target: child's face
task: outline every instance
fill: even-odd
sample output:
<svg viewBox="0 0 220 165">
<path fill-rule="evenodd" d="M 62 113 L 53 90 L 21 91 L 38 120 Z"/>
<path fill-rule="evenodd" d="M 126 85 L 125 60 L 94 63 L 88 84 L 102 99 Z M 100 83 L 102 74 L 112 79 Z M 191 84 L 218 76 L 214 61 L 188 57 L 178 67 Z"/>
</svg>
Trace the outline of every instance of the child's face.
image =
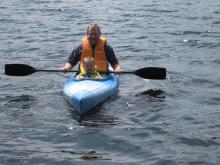
<svg viewBox="0 0 220 165">
<path fill-rule="evenodd" d="M 86 72 L 94 72 L 94 68 L 95 70 L 94 65 L 93 63 L 88 63 L 83 65 L 86 66 L 84 68 Z"/>
</svg>

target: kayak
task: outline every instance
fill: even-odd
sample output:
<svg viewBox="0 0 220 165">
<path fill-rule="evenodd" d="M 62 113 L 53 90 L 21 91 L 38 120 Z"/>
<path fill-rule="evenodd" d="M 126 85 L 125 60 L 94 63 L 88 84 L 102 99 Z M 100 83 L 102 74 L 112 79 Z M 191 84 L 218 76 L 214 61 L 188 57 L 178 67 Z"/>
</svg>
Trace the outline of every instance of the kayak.
<svg viewBox="0 0 220 165">
<path fill-rule="evenodd" d="M 71 75 L 69 79 L 64 83 L 63 94 L 64 92 L 64 97 L 67 101 L 78 113 L 82 114 L 86 113 L 90 111 L 99 104 L 103 102 L 110 97 L 114 95 L 118 92 L 118 88 L 119 84 L 118 76 L 112 73 L 107 76 L 102 78 L 103 79 L 97 79 L 87 78 L 79 80 L 76 79 L 76 74 Z"/>
</svg>

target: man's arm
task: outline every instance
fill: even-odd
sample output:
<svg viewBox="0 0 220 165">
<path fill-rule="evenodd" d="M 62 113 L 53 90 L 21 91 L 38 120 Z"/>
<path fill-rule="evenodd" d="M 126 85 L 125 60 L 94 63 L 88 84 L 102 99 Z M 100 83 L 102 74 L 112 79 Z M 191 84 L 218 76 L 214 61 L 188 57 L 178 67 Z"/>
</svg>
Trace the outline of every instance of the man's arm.
<svg viewBox="0 0 220 165">
<path fill-rule="evenodd" d="M 79 45 L 78 47 L 73 50 L 69 56 L 65 65 L 63 65 L 65 66 L 59 69 L 63 71 L 66 72 L 64 71 L 68 71 L 72 70 L 73 67 L 80 61 L 80 57 L 82 52 L 82 45 Z"/>
<path fill-rule="evenodd" d="M 112 47 L 110 45 L 106 44 L 104 49 L 105 49 L 107 61 L 110 63 L 113 68 L 115 72 L 119 73 L 121 70 L 119 62 L 115 55 L 114 51 Z"/>
</svg>

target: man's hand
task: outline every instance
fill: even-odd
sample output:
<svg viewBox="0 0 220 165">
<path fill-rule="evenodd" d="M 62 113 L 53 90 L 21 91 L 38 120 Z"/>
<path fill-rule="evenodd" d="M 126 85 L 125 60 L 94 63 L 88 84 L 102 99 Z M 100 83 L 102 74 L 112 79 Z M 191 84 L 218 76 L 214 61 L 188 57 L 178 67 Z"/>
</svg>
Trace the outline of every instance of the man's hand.
<svg viewBox="0 0 220 165">
<path fill-rule="evenodd" d="M 120 64 L 116 64 L 114 67 L 114 71 L 117 75 L 118 74 L 121 72 Z"/>
<path fill-rule="evenodd" d="M 66 72 L 72 70 L 73 66 L 71 64 L 67 63 L 66 63 L 64 67 L 60 68 L 61 71 L 65 73 Z"/>
</svg>

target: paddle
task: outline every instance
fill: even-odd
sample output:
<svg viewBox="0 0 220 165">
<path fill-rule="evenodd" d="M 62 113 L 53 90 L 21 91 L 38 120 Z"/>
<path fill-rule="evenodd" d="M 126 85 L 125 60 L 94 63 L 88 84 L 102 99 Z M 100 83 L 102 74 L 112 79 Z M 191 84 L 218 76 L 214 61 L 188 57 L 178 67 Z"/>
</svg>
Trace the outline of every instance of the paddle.
<svg viewBox="0 0 220 165">
<path fill-rule="evenodd" d="M 5 64 L 5 73 L 6 75 L 15 76 L 24 76 L 32 74 L 36 72 L 62 72 L 64 71 L 58 70 L 45 70 L 37 69 L 28 65 L 24 64 Z M 122 74 L 134 74 L 140 77 L 147 79 L 153 79 L 157 80 L 162 79 L 166 79 L 166 70 L 165 68 L 151 67 L 145 67 L 147 68 L 143 68 L 133 71 L 123 71 L 119 73 Z M 75 70 L 70 70 L 72 71 L 65 71 L 68 72 L 79 72 Z M 110 71 L 110 73 L 114 73 L 114 71 Z"/>
<path fill-rule="evenodd" d="M 152 67 L 144 67 L 146 68 L 142 68 L 134 71 L 123 71 L 118 74 L 135 74 L 135 75 L 145 79 L 152 79 L 157 80 L 166 79 L 166 68 Z M 114 73 L 114 71 L 110 71 L 110 73 Z"/>
</svg>

